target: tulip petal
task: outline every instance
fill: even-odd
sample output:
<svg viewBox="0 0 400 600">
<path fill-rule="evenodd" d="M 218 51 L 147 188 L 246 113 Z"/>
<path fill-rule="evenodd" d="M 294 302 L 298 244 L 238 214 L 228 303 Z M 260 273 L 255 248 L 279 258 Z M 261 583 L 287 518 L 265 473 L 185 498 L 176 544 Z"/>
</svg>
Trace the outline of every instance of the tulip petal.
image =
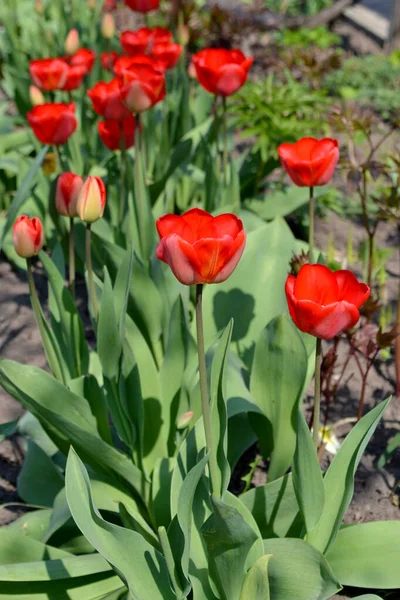
<svg viewBox="0 0 400 600">
<path fill-rule="evenodd" d="M 329 268 L 323 265 L 316 264 L 312 265 L 306 264 L 301 268 L 296 280 L 294 287 L 294 295 L 297 300 L 309 300 L 323 306 L 331 304 L 339 300 L 338 293 L 338 287 L 335 276 Z"/>
<path fill-rule="evenodd" d="M 193 242 L 204 236 L 202 233 L 205 229 L 207 232 L 207 227 L 212 225 L 214 219 L 212 215 L 202 209 L 195 208 L 185 212 L 182 216 L 182 218 L 191 229 L 193 237 Z M 212 238 L 212 235 L 207 236 Z M 190 239 L 187 241 L 191 241 Z"/>
<path fill-rule="evenodd" d="M 305 332 L 325 340 L 332 339 L 338 334 L 356 325 L 360 317 L 358 309 L 354 305 L 344 301 L 334 303 L 327 306 L 321 306 L 313 302 L 306 300 L 301 300 L 297 302 L 295 309 L 296 313 L 297 325 L 301 331 Z"/>
<path fill-rule="evenodd" d="M 339 270 L 334 273 L 338 286 L 339 293 L 338 300 L 344 300 L 354 305 L 358 308 L 367 300 L 370 294 L 370 289 L 366 284 L 358 282 L 357 278 L 351 271 L 345 270 Z"/>
<path fill-rule="evenodd" d="M 171 234 L 175 234 L 182 238 L 189 243 L 193 243 L 195 240 L 192 229 L 188 224 L 183 217 L 173 214 L 168 214 L 159 218 L 156 223 L 157 230 L 161 239 Z"/>
<path fill-rule="evenodd" d="M 216 88 L 218 93 L 224 96 L 230 96 L 241 88 L 246 81 L 247 77 L 247 72 L 243 69 L 241 65 L 233 64 L 221 66 L 217 74 Z"/>
<path fill-rule="evenodd" d="M 289 312 L 296 326 L 300 328 L 297 320 L 296 311 L 296 307 L 297 301 L 294 295 L 294 290 L 296 279 L 293 275 L 288 275 L 285 285 L 285 290 L 288 306 Z"/>
<path fill-rule="evenodd" d="M 244 230 L 239 233 L 234 241 L 233 246 L 231 250 L 231 256 L 230 258 L 216 276 L 213 281 L 213 283 L 220 283 L 226 280 L 232 273 L 236 267 L 245 249 L 246 235 Z"/>
<path fill-rule="evenodd" d="M 190 244 L 175 234 L 172 234 L 162 238 L 157 247 L 156 252 L 157 258 L 168 264 L 178 281 L 185 285 L 191 285 L 203 282 L 200 273 L 200 265 L 196 253 Z"/>
<path fill-rule="evenodd" d="M 213 283 L 218 275 L 227 264 L 233 255 L 234 253 L 234 239 L 230 236 L 224 236 L 218 239 L 212 238 L 203 238 L 197 241 L 193 246 L 194 252 L 195 250 L 200 266 L 200 273 L 204 283 Z"/>
</svg>

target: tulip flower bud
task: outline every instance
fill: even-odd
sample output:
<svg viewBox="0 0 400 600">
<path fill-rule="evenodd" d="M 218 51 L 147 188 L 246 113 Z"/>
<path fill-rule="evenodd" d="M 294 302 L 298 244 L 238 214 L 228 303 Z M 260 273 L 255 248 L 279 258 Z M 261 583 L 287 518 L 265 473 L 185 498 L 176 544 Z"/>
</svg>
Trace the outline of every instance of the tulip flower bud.
<svg viewBox="0 0 400 600">
<path fill-rule="evenodd" d="M 35 217 L 32 219 L 25 215 L 21 215 L 14 223 L 12 235 L 14 247 L 17 254 L 23 258 L 31 258 L 39 253 L 44 243 L 44 232 L 42 224 L 39 218 Z"/>
<path fill-rule="evenodd" d="M 43 14 L 44 12 L 44 5 L 43 0 L 35 0 L 35 11 L 40 14 Z"/>
<path fill-rule="evenodd" d="M 66 172 L 61 174 L 57 181 L 55 205 L 57 212 L 61 215 L 73 218 L 78 216 L 77 205 L 78 198 L 83 186 L 83 178 L 71 172 Z"/>
<path fill-rule="evenodd" d="M 97 1 L 98 0 L 87 0 L 87 4 L 89 9 L 94 10 L 96 9 Z"/>
<path fill-rule="evenodd" d="M 101 178 L 94 176 L 89 176 L 81 189 L 77 202 L 77 213 L 82 221 L 88 223 L 93 223 L 103 216 L 106 200 L 106 192 L 104 184 Z"/>
<path fill-rule="evenodd" d="M 74 28 L 70 30 L 65 40 L 64 47 L 66 54 L 71 55 L 75 53 L 79 49 L 80 43 L 79 35 L 78 30 Z"/>
<path fill-rule="evenodd" d="M 116 31 L 115 20 L 113 14 L 109 12 L 106 12 L 103 16 L 101 26 L 101 32 L 102 36 L 106 39 L 112 39 L 114 36 Z"/>
<path fill-rule="evenodd" d="M 176 423 L 177 429 L 185 429 L 189 424 L 194 415 L 194 411 L 188 411 L 178 416 L 177 419 Z"/>
<path fill-rule="evenodd" d="M 40 105 L 45 103 L 46 101 L 43 94 L 42 93 L 39 88 L 33 85 L 30 85 L 29 90 L 29 95 L 32 106 L 35 106 Z"/>
</svg>

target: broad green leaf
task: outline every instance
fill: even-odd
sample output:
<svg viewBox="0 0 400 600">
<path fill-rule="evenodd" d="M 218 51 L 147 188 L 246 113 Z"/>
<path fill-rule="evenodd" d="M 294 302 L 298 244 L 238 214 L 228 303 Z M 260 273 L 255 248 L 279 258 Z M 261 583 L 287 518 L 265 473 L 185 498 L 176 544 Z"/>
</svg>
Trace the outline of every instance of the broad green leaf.
<svg viewBox="0 0 400 600">
<path fill-rule="evenodd" d="M 17 429 L 18 423 L 18 419 L 16 420 L 0 424 L 0 442 L 4 440 L 5 438 L 10 436 L 14 434 Z"/>
<path fill-rule="evenodd" d="M 63 559 L 71 556 L 71 554 L 62 550 L 44 544 L 26 535 L 21 531 L 5 527 L 0 529 L 0 565 L 6 565 L 22 563 L 26 563 L 48 559 Z"/>
<path fill-rule="evenodd" d="M 244 578 L 246 574 L 245 567 L 248 555 L 257 538 L 256 534 L 237 510 L 212 496 L 213 513 L 202 527 L 202 534 L 206 544 L 209 558 L 209 574 L 215 585 L 222 600 L 239 600 Z"/>
<path fill-rule="evenodd" d="M 213 444 L 215 448 L 218 471 L 217 476 L 219 480 L 218 485 L 218 489 L 213 491 L 217 498 L 222 496 L 228 487 L 230 479 L 230 469 L 227 457 L 227 411 L 225 397 L 225 370 L 232 332 L 233 321 L 231 321 L 228 325 L 219 342 L 214 355 L 211 372 L 210 393 L 210 401 L 211 423 Z"/>
<path fill-rule="evenodd" d="M 83 326 L 74 302 L 67 288 L 65 287 L 64 280 L 53 261 L 43 250 L 39 255 L 45 269 L 58 310 L 64 340 L 63 349 L 64 355 L 70 367 L 71 378 L 77 377 L 86 373 L 88 368 L 89 356 L 88 349 L 84 334 Z"/>
<path fill-rule="evenodd" d="M 125 528 L 130 529 L 138 533 L 151 545 L 158 550 L 160 550 L 160 543 L 157 535 L 137 510 L 133 509 L 129 505 L 119 504 L 119 511 L 122 522 Z"/>
<path fill-rule="evenodd" d="M 86 400 L 75 395 L 45 372 L 39 369 L 0 359 L 0 384 L 27 409 L 36 416 L 63 453 L 67 454 L 70 444 L 74 444 L 84 458 L 95 470 L 99 470 L 108 475 L 117 474 L 133 486 L 140 496 L 143 489 L 142 474 L 127 456 L 103 441 L 98 435 L 95 421 Z"/>
<path fill-rule="evenodd" d="M 18 478 L 17 490 L 20 496 L 26 503 L 52 507 L 55 497 L 64 486 L 64 479 L 60 471 L 53 462 L 42 449 L 31 440 L 28 440 L 28 448 L 22 468 Z"/>
<path fill-rule="evenodd" d="M 176 561 L 179 565 L 182 578 L 182 584 L 184 584 L 184 593 L 186 597 L 191 588 L 189 576 L 191 537 L 193 514 L 193 505 L 195 493 L 200 480 L 204 472 L 205 467 L 209 459 L 208 453 L 191 469 L 185 479 L 179 492 L 179 496 L 177 512 L 168 529 L 168 535 Z"/>
<path fill-rule="evenodd" d="M 111 563 L 118 574 L 127 585 L 133 600 L 174 600 L 174 595 L 171 589 L 167 567 L 164 557 L 148 544 L 140 534 L 107 522 L 102 519 L 98 510 L 93 503 L 89 479 L 85 467 L 72 449 L 68 459 L 66 475 L 66 486 L 68 503 L 74 519 L 81 530 L 91 543 L 106 560 Z"/>
<path fill-rule="evenodd" d="M 342 521 L 343 516 L 351 501 L 354 489 L 354 477 L 358 464 L 365 449 L 375 430 L 378 423 L 390 401 L 390 398 L 376 406 L 358 422 L 347 436 L 333 460 L 324 478 L 325 498 L 325 506 L 321 518 L 315 527 L 307 536 L 308 542 L 322 552 L 327 553 L 333 544 Z"/>
<path fill-rule="evenodd" d="M 109 421 L 109 417 L 107 405 L 102 388 L 100 387 L 96 378 L 94 375 L 90 374 L 71 380 L 68 384 L 69 389 L 75 394 L 85 398 L 88 402 L 90 406 L 92 414 L 96 420 L 97 428 L 99 434 L 103 440 L 110 444 L 112 443 L 111 433 Z"/>
<path fill-rule="evenodd" d="M 264 555 L 257 560 L 247 574 L 245 578 L 240 597 L 240 600 L 270 600 L 270 595 L 268 575 L 268 563 L 272 556 L 273 555 Z"/>
<path fill-rule="evenodd" d="M 264 553 L 262 536 L 258 525 L 249 509 L 243 504 L 239 498 L 228 491 L 226 491 L 223 497 L 223 501 L 229 506 L 236 510 L 243 518 L 248 526 L 249 525 L 255 534 L 257 538 L 250 551 L 247 557 L 246 564 L 246 572 Z"/>
<path fill-rule="evenodd" d="M 296 186 L 291 186 L 283 191 L 274 190 L 267 193 L 264 198 L 259 198 L 249 199 L 245 201 L 244 205 L 246 209 L 252 211 L 265 220 L 271 220 L 277 217 L 283 217 L 295 211 L 295 210 L 309 202 L 309 188 L 300 188 Z"/>
<path fill-rule="evenodd" d="M 130 203 L 130 208 L 131 212 L 130 217 L 133 221 L 135 225 L 134 229 L 135 235 L 132 240 L 137 255 L 145 263 L 149 260 L 154 248 L 156 230 L 151 208 L 149 193 L 145 178 L 145 174 L 142 153 L 140 152 L 139 135 L 136 135 L 135 144 L 134 186 L 134 202 Z M 129 164 L 128 169 L 128 175 L 131 175 L 132 170 Z"/>
<path fill-rule="evenodd" d="M 44 538 L 46 532 L 49 526 L 53 511 L 50 509 L 42 509 L 26 513 L 11 523 L 7 525 L 7 531 L 17 531 L 29 537 L 42 542 L 48 542 Z"/>
<path fill-rule="evenodd" d="M 374 594 L 366 594 L 364 595 L 355 597 L 354 600 L 382 600 L 382 598 Z"/>
<path fill-rule="evenodd" d="M 112 576 L 108 573 L 101 573 L 96 575 L 78 578 L 38 582 L 20 582 L 22 583 L 8 582 L 0 583 L 0 600 L 56 600 L 60 599 L 77 600 L 122 600 L 126 589 L 121 582 L 120 578 L 116 576 Z"/>
<path fill-rule="evenodd" d="M 364 588 L 387 589 L 400 588 L 400 548 L 399 544 L 400 534 L 400 521 L 380 521 L 351 525 L 340 530 L 334 543 L 327 556 L 327 560 L 342 585 Z"/>
<path fill-rule="evenodd" d="M 161 458 L 156 463 L 152 474 L 151 497 L 151 503 L 150 507 L 157 529 L 161 526 L 167 527 L 172 520 L 170 504 L 171 486 L 172 475 L 175 463 L 175 459 L 169 458 Z"/>
<path fill-rule="evenodd" d="M 251 489 L 240 496 L 240 500 L 251 512 L 261 532 L 263 538 L 290 537 L 295 537 L 300 534 L 302 526 L 302 521 L 293 485 L 292 473 L 279 479 L 261 486 Z"/>
<path fill-rule="evenodd" d="M 119 362 L 122 349 L 119 333 L 118 324 L 114 306 L 114 295 L 110 277 L 106 267 L 104 270 L 104 278 L 103 293 L 99 313 L 97 333 L 97 348 L 104 376 L 111 380 L 118 378 L 119 370 Z"/>
<path fill-rule="evenodd" d="M 327 600 L 342 588 L 341 587 L 327 561 L 322 554 L 302 540 L 298 539 L 274 539 L 264 540 L 264 547 L 265 553 L 274 555 L 270 562 L 268 571 L 271 597 L 274 600 L 311 600 Z"/>
<path fill-rule="evenodd" d="M 49 148 L 48 146 L 44 146 L 38 154 L 29 169 L 17 192 L 14 197 L 8 212 L 6 222 L 4 226 L 0 243 L 0 251 L 3 245 L 5 237 L 15 220 L 20 209 L 29 196 L 32 184 L 35 177 Z"/>
<path fill-rule="evenodd" d="M 293 484 L 297 499 L 306 527 L 307 532 L 311 531 L 318 521 L 323 511 L 325 499 L 324 485 L 320 466 L 316 450 L 313 443 L 312 437 L 301 408 L 298 412 L 297 441 L 292 473 L 293 480 Z"/>
<path fill-rule="evenodd" d="M 118 271 L 115 279 L 114 288 L 114 307 L 116 316 L 119 317 L 119 331 L 121 344 L 122 344 L 125 336 L 125 321 L 132 279 L 132 272 L 134 261 L 134 253 L 132 249 L 130 252 L 127 251 Z"/>
<path fill-rule="evenodd" d="M 37 562 L 24 563 L 8 565 L 0 565 L 0 581 L 16 582 L 29 581 L 45 581 L 81 577 L 110 571 L 112 567 L 98 554 L 91 555 L 62 558 Z"/>
<path fill-rule="evenodd" d="M 263 331 L 256 345 L 251 375 L 250 390 L 254 401 L 264 414 L 267 419 L 261 419 L 259 415 L 249 415 L 250 422 L 258 436 L 263 453 L 265 457 L 272 456 L 267 477 L 271 481 L 285 474 L 292 461 L 296 444 L 297 411 L 307 373 L 308 359 L 304 344 L 292 320 L 287 315 L 281 315 L 271 321 Z"/>
<path fill-rule="evenodd" d="M 276 220 L 250 232 L 247 236 L 246 248 L 237 267 L 228 280 L 216 286 L 205 286 L 203 303 L 206 347 L 210 346 L 227 325 L 232 317 L 234 321 L 232 340 L 235 344 L 235 349 L 239 348 L 240 354 L 247 365 L 251 365 L 254 343 L 258 340 L 261 330 L 275 317 L 281 313 L 286 304 L 284 288 L 292 253 L 297 248 L 295 239 L 283 218 Z"/>
</svg>

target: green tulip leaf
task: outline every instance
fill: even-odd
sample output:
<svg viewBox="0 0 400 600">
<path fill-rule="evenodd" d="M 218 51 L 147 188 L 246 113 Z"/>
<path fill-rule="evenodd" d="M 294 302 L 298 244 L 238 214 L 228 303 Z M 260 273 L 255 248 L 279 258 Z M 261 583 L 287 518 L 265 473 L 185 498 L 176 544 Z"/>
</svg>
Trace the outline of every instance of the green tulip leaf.
<svg viewBox="0 0 400 600">
<path fill-rule="evenodd" d="M 268 565 L 270 560 L 273 555 L 264 555 L 257 560 L 248 572 L 245 578 L 240 597 L 240 600 L 270 600 L 270 594 L 268 574 Z"/>
<path fill-rule="evenodd" d="M 399 545 L 400 533 L 400 521 L 382 521 L 356 524 L 346 527 L 340 530 L 334 543 L 327 556 L 329 564 L 342 584 L 362 588 L 389 589 L 400 588 L 400 549 Z"/>
<path fill-rule="evenodd" d="M 55 498 L 59 492 L 64 486 L 64 479 L 60 471 L 53 462 L 42 449 L 31 440 L 28 440 L 28 448 L 22 468 L 18 478 L 17 488 L 19 496 L 27 503 L 51 507 Z"/>
<path fill-rule="evenodd" d="M 307 541 L 319 550 L 325 554 L 329 551 L 334 542 L 345 512 L 349 505 L 353 495 L 354 487 L 354 475 L 362 455 L 377 426 L 377 425 L 390 401 L 390 398 L 377 406 L 364 416 L 353 428 L 344 441 L 324 477 L 325 499 L 325 506 L 321 517 L 316 526 L 307 534 Z"/>
<path fill-rule="evenodd" d="M 81 531 L 104 558 L 111 563 L 117 573 L 128 587 L 133 600 L 173 600 L 175 596 L 172 592 L 166 562 L 163 556 L 158 552 L 137 532 L 117 526 L 102 519 L 98 510 L 93 503 L 90 482 L 85 468 L 75 452 L 71 449 L 68 459 L 66 474 L 66 486 L 68 503 L 73 517 Z"/>
<path fill-rule="evenodd" d="M 114 306 L 114 293 L 110 277 L 106 267 L 104 270 L 104 278 L 103 293 L 99 313 L 97 333 L 97 349 L 101 364 L 104 376 L 111 380 L 118 378 L 119 370 L 119 362 L 122 350 L 117 319 Z"/>
<path fill-rule="evenodd" d="M 296 445 L 297 411 L 307 374 L 308 359 L 305 347 L 296 327 L 288 316 L 281 315 L 271 321 L 263 331 L 256 345 L 251 375 L 250 390 L 254 401 L 267 418 L 263 419 L 257 414 L 249 414 L 250 422 L 258 436 L 263 453 L 265 457 L 271 456 L 268 477 L 269 481 L 279 478 L 286 472 L 292 461 Z"/>
<path fill-rule="evenodd" d="M 307 531 L 311 531 L 321 517 L 324 507 L 325 499 L 324 484 L 317 454 L 309 429 L 301 408 L 298 413 L 297 442 L 292 472 L 294 489 Z"/>
<path fill-rule="evenodd" d="M 281 538 L 264 540 L 264 547 L 265 553 L 274 555 L 269 564 L 268 572 L 271 598 L 275 600 L 312 600 L 327 600 L 342 588 L 324 556 L 314 548 L 300 539 Z"/>
</svg>

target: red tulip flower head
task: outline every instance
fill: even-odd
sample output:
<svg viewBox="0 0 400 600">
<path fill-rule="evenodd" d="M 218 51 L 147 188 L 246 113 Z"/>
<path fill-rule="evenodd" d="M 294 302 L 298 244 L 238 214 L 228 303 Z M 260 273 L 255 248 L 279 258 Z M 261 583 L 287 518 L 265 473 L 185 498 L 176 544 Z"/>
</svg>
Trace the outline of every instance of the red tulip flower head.
<svg viewBox="0 0 400 600">
<path fill-rule="evenodd" d="M 119 58 L 115 61 L 113 69 L 115 76 L 122 79 L 124 71 L 128 69 L 134 65 L 147 65 L 151 67 L 155 70 L 163 74 L 166 71 L 162 64 L 158 62 L 152 57 L 148 55 L 142 54 L 133 57 L 125 56 Z"/>
<path fill-rule="evenodd" d="M 47 59 L 30 60 L 29 67 L 30 75 L 34 84 L 40 89 L 44 91 L 52 91 L 58 89 L 62 89 L 67 79 L 68 66 L 64 60 L 57 58 L 51 58 Z"/>
<path fill-rule="evenodd" d="M 326 138 L 319 140 L 312 138 L 302 138 L 293 144 L 285 143 L 278 147 L 278 152 L 281 163 L 295 185 L 302 187 L 310 187 L 326 185 L 332 177 L 335 168 L 339 158 L 338 142 L 334 139 Z"/>
<path fill-rule="evenodd" d="M 239 90 L 247 80 L 248 73 L 253 63 L 253 58 L 247 58 L 240 50 L 234 49 L 232 50 L 211 48 L 202 50 L 192 57 L 193 62 L 199 83 L 210 93 L 227 97 Z"/>
<path fill-rule="evenodd" d="M 31 258 L 39 253 L 44 243 L 44 232 L 42 224 L 39 218 L 35 217 L 32 219 L 25 215 L 21 215 L 14 223 L 12 235 L 14 247 L 17 254 L 23 258 Z"/>
<path fill-rule="evenodd" d="M 98 124 L 98 131 L 101 139 L 105 146 L 111 150 L 116 150 L 127 149 L 133 146 L 134 142 L 135 128 L 136 119 L 132 116 L 121 121 L 110 120 L 100 121 Z"/>
<path fill-rule="evenodd" d="M 160 4 L 160 0 L 125 0 L 125 4 L 132 10 L 136 12 L 143 13 L 143 14 L 158 9 Z"/>
<path fill-rule="evenodd" d="M 169 43 L 161 43 L 155 44 L 152 50 L 151 56 L 157 61 L 166 69 L 171 69 L 176 66 L 178 62 L 182 52 L 183 48 L 180 44 L 173 43 L 167 42 Z"/>
<path fill-rule="evenodd" d="M 100 58 L 102 68 L 104 69 L 112 72 L 115 64 L 118 59 L 119 54 L 115 51 L 108 51 L 110 52 L 105 52 L 101 53 Z"/>
<path fill-rule="evenodd" d="M 352 272 L 347 270 L 332 271 L 324 265 L 317 264 L 313 265 L 306 264 L 301 268 L 297 277 L 289 275 L 286 282 L 285 290 L 290 314 L 294 322 L 299 329 L 316 337 L 327 340 L 334 338 L 337 334 L 355 326 L 360 318 L 359 307 L 369 298 L 370 290 L 366 284 L 360 283 Z"/>
<path fill-rule="evenodd" d="M 165 77 L 163 73 L 149 65 L 143 64 L 134 64 L 123 71 L 123 85 L 121 91 L 121 99 L 131 112 L 138 114 L 151 108 L 165 97 L 166 91 Z"/>
<path fill-rule="evenodd" d="M 77 120 L 75 114 L 75 103 L 66 104 L 60 103 L 57 104 L 47 103 L 36 106 L 27 113 L 27 120 L 35 135 L 41 143 L 51 145 L 60 145 L 65 144 L 68 139 L 74 132 L 77 126 Z"/>
<path fill-rule="evenodd" d="M 172 42 L 172 33 L 170 30 L 160 27 L 151 28 L 143 27 L 136 31 L 127 30 L 122 32 L 120 36 L 120 43 L 125 53 L 129 56 L 134 56 L 142 54 L 151 54 L 155 44 L 164 44 Z"/>
<path fill-rule="evenodd" d="M 85 66 L 88 74 L 92 70 L 96 57 L 95 52 L 89 49 L 85 48 L 81 48 L 76 52 L 72 55 L 67 58 L 69 65 L 74 66 Z"/>
<path fill-rule="evenodd" d="M 100 177 L 94 176 L 89 176 L 83 186 L 78 197 L 77 204 L 77 211 L 79 216 L 82 221 L 90 224 L 96 221 L 102 217 L 104 212 L 106 201 L 106 191 L 104 183 Z"/>
<path fill-rule="evenodd" d="M 107 119 L 122 120 L 130 117 L 131 113 L 121 100 L 121 89 L 122 85 L 120 80 L 115 78 L 109 82 L 99 82 L 91 89 L 87 93 L 92 102 L 95 112 Z"/>
<path fill-rule="evenodd" d="M 61 215 L 73 218 L 78 216 L 77 207 L 77 201 L 81 190 L 83 186 L 83 178 L 72 172 L 65 172 L 60 175 L 57 181 L 55 205 L 57 212 Z"/>
<path fill-rule="evenodd" d="M 81 86 L 85 77 L 87 73 L 87 68 L 83 65 L 69 66 L 68 64 L 68 68 L 66 81 L 62 88 L 63 91 L 71 91 Z"/>
<path fill-rule="evenodd" d="M 169 214 L 158 219 L 156 224 L 160 239 L 156 252 L 156 257 L 168 264 L 175 276 L 182 284 L 189 285 L 204 283 L 219 283 L 225 281 L 232 273 L 236 267 L 244 251 L 246 236 L 242 221 L 232 214 L 224 214 L 214 217 L 206 211 L 197 208 L 188 211 L 181 216 Z"/>
</svg>

